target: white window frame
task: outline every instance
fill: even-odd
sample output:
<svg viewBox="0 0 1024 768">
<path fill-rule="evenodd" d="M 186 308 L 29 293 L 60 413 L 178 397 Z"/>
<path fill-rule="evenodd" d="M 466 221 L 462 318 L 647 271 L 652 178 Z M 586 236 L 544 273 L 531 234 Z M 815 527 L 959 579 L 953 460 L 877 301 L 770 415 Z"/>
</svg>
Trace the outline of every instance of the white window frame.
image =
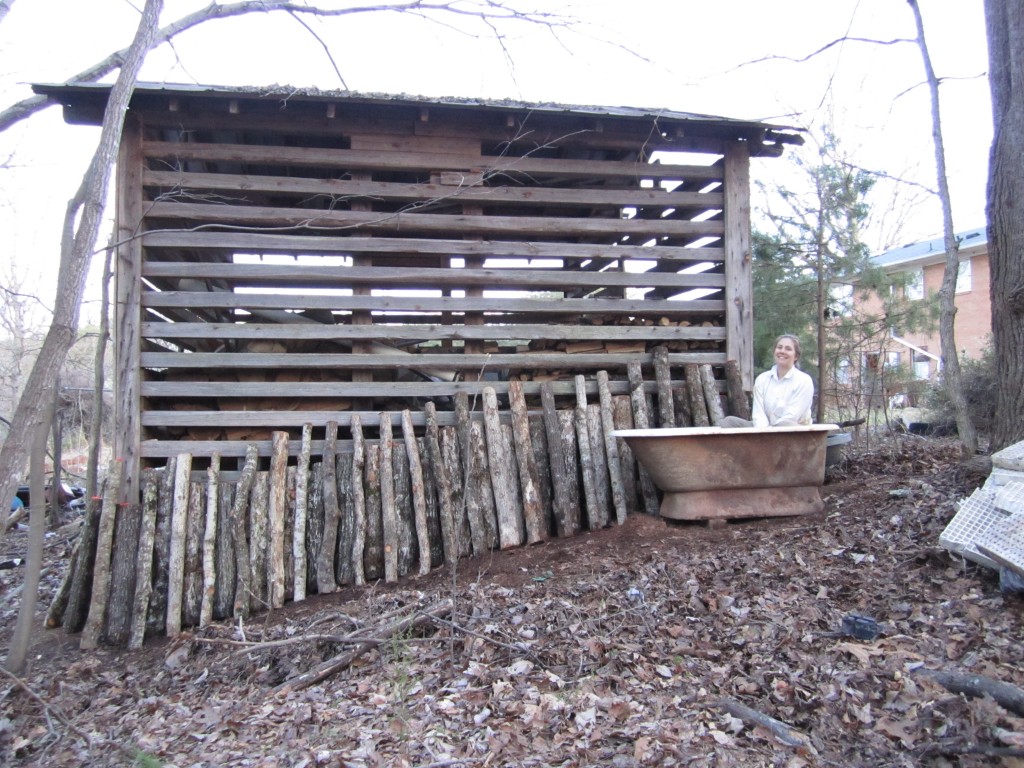
<svg viewBox="0 0 1024 768">
<path fill-rule="evenodd" d="M 925 298 L 925 292 L 924 273 L 923 269 L 916 269 L 911 274 L 911 279 L 907 284 L 904 291 L 905 298 L 908 300 L 920 300 Z"/>
<path fill-rule="evenodd" d="M 959 262 L 955 291 L 958 294 L 972 291 L 972 262 L 970 258 Z"/>
</svg>

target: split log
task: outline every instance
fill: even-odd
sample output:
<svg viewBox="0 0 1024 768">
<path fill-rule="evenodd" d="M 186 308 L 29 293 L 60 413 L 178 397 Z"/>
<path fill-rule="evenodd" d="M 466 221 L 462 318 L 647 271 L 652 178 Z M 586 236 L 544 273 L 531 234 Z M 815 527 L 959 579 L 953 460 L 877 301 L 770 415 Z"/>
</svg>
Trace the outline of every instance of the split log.
<svg viewBox="0 0 1024 768">
<path fill-rule="evenodd" d="M 87 617 L 91 595 L 97 539 L 102 503 L 102 497 L 97 489 L 91 489 L 94 494 L 88 501 L 80 533 L 80 553 L 71 580 L 67 606 L 63 615 L 63 626 L 66 633 L 78 633 L 84 625 Z"/>
<path fill-rule="evenodd" d="M 203 592 L 200 612 L 199 627 L 205 627 L 213 620 L 216 589 L 216 548 L 218 529 L 219 486 L 220 456 L 216 451 L 212 457 L 207 472 L 207 498 L 205 528 L 203 535 L 202 560 Z"/>
<path fill-rule="evenodd" d="M 574 536 L 581 531 L 582 511 L 578 501 L 580 497 L 579 479 L 579 467 L 577 462 L 576 439 L 577 438 L 575 412 L 567 409 L 555 412 L 558 423 L 558 453 L 561 459 L 561 465 L 552 465 L 553 484 L 557 487 L 559 483 L 563 484 L 575 502 L 566 506 L 563 516 L 559 516 L 556 509 L 555 520 L 556 534 L 561 537 Z"/>
<path fill-rule="evenodd" d="M 680 427 L 688 427 L 693 426 L 691 410 L 690 397 L 688 387 L 684 384 L 673 389 L 673 397 L 676 416 L 676 421 L 675 426 Z"/>
<path fill-rule="evenodd" d="M 510 380 L 509 385 L 510 406 L 512 417 L 512 433 L 519 473 L 520 487 L 525 528 L 525 538 L 527 544 L 539 543 L 547 538 L 540 495 L 540 482 L 532 445 L 529 424 L 529 417 L 521 382 L 517 380 Z"/>
<path fill-rule="evenodd" d="M 442 535 L 440 525 L 440 519 L 437 480 L 436 476 L 430 472 L 428 467 L 423 476 L 424 482 L 424 490 L 431 568 L 438 567 L 445 563 Z M 417 438 L 417 446 L 420 456 L 425 458 L 429 455 L 425 437 Z"/>
<path fill-rule="evenodd" d="M 295 587 L 294 574 L 295 505 L 297 470 L 296 466 L 287 466 L 285 474 L 286 492 L 283 546 L 284 564 L 284 596 L 293 595 Z"/>
<path fill-rule="evenodd" d="M 183 597 L 182 606 L 182 621 L 184 626 L 195 626 L 199 624 L 201 611 L 203 587 L 203 542 L 206 513 L 206 489 L 204 484 L 200 482 L 190 483 L 187 525 Z"/>
<path fill-rule="evenodd" d="M 644 391 L 642 372 L 639 362 L 631 362 L 626 365 L 629 383 L 634 427 L 638 429 L 646 429 L 650 427 L 649 409 Z M 645 467 L 638 463 L 637 470 L 640 491 L 643 502 L 643 508 L 646 513 L 653 516 L 659 514 L 660 509 L 656 487 Z"/>
<path fill-rule="evenodd" d="M 131 612 L 136 584 L 135 579 L 141 524 L 142 506 L 137 504 L 119 504 L 117 508 L 113 542 L 110 583 L 110 590 L 104 634 L 108 642 L 118 646 L 124 646 L 130 637 L 131 627 Z"/>
<path fill-rule="evenodd" d="M 463 468 L 460 456 L 458 430 L 454 427 L 445 427 L 440 430 L 441 458 L 445 473 L 450 484 L 452 523 L 452 532 L 454 548 L 452 556 L 445 555 L 452 566 L 459 557 L 465 557 L 482 551 L 484 546 L 483 542 L 482 523 L 478 507 L 476 511 L 476 528 L 471 528 L 469 508 L 469 485 L 466 479 L 468 470 Z M 477 532 L 480 537 L 478 542 L 473 537 Z M 489 484 L 485 491 L 490 494 Z"/>
<path fill-rule="evenodd" d="M 359 414 L 353 414 L 350 426 L 353 442 L 352 481 L 353 511 L 354 515 L 353 524 L 354 529 L 352 549 L 350 554 L 355 585 L 364 585 L 366 580 L 364 561 L 367 528 L 366 509 L 366 501 L 363 482 L 365 467 L 365 443 Z"/>
<path fill-rule="evenodd" d="M 272 434 L 272 447 L 270 467 L 268 580 L 269 601 L 271 608 L 283 607 L 285 600 L 285 522 L 288 499 L 287 474 L 288 458 L 288 432 L 276 430 Z"/>
<path fill-rule="evenodd" d="M 699 364 L 694 363 L 685 364 L 685 378 L 690 401 L 690 409 L 693 427 L 704 427 L 711 426 L 704 393 Z"/>
<path fill-rule="evenodd" d="M 307 574 L 307 594 L 320 591 L 317 577 L 317 566 L 320 550 L 323 544 L 324 524 L 324 465 L 322 460 L 311 464 L 307 505 L 307 525 L 306 548 Z"/>
<path fill-rule="evenodd" d="M 469 470 L 464 492 L 466 497 L 467 523 L 472 541 L 472 551 L 475 556 L 499 547 L 499 537 L 496 508 L 487 451 L 484 425 L 477 420 L 469 424 L 469 451 L 466 459 Z"/>
<path fill-rule="evenodd" d="M 779 741 L 787 746 L 805 748 L 811 747 L 810 739 L 787 724 L 731 699 L 724 698 L 718 701 L 717 706 L 737 718 L 751 725 L 763 727 L 772 733 Z"/>
<path fill-rule="evenodd" d="M 551 476 L 552 494 L 552 517 L 555 523 L 556 535 L 561 536 L 571 535 L 564 527 L 567 521 L 580 518 L 578 493 L 574 489 L 576 484 L 574 475 L 567 475 L 568 459 L 564 453 L 565 449 L 559 417 L 555 404 L 551 383 L 543 382 L 540 387 L 545 431 L 547 439 L 548 463 Z M 575 453 L 575 443 L 572 449 Z"/>
<path fill-rule="evenodd" d="M 380 486 L 383 527 L 384 577 L 386 582 L 391 583 L 398 581 L 399 522 L 396 507 L 393 462 L 393 437 L 391 417 L 390 413 L 382 413 L 380 417 Z"/>
<path fill-rule="evenodd" d="M 736 416 L 747 420 L 751 420 L 751 405 L 750 398 L 743 387 L 742 378 L 737 361 L 733 360 L 726 360 L 725 369 L 729 415 Z"/>
<path fill-rule="evenodd" d="M 258 450 L 256 445 L 250 443 L 247 447 L 246 458 L 239 480 L 231 513 L 231 519 L 233 542 L 236 560 L 236 583 L 234 593 L 233 616 L 246 619 L 249 615 L 249 596 L 251 589 L 251 580 L 247 514 L 258 461 Z"/>
<path fill-rule="evenodd" d="M 377 442 L 366 445 L 366 458 L 364 472 L 364 478 L 366 513 L 366 543 L 364 551 L 363 564 L 365 575 L 368 580 L 380 579 L 384 574 L 384 547 L 381 496 L 381 469 L 380 446 Z"/>
<path fill-rule="evenodd" d="M 271 695 L 284 695 L 307 688 L 324 680 L 349 665 L 366 652 L 378 646 L 389 642 L 393 637 L 407 633 L 416 628 L 430 624 L 434 619 L 446 617 L 452 610 L 452 601 L 448 599 L 395 621 L 376 631 L 367 639 L 365 630 L 359 632 L 356 646 L 349 649 L 322 663 L 312 670 L 291 679 L 272 690 Z"/>
<path fill-rule="evenodd" d="M 165 632 L 166 626 L 169 574 L 170 544 L 174 497 L 174 486 L 177 475 L 177 457 L 170 457 L 161 473 L 156 512 L 152 573 L 152 590 L 147 615 L 146 630 L 157 634 Z"/>
<path fill-rule="evenodd" d="M 615 428 L 613 413 L 613 403 L 609 385 L 609 379 L 607 371 L 602 370 L 597 372 L 597 378 L 599 402 L 600 427 L 605 450 L 608 476 L 616 522 L 621 525 L 626 521 L 627 511 L 617 439 L 612 434 Z"/>
<path fill-rule="evenodd" d="M 493 387 L 484 387 L 483 395 L 484 422 L 487 446 L 487 452 L 498 523 L 499 545 L 501 549 L 518 546 L 523 543 L 524 524 L 519 513 L 518 493 L 511 463 L 510 448 L 505 442 L 501 427 L 496 393 Z"/>
<path fill-rule="evenodd" d="M 392 471 L 394 486 L 394 505 L 396 514 L 398 547 L 397 551 L 398 567 L 398 577 L 404 576 L 410 573 L 418 554 L 412 499 L 410 469 L 405 450 L 395 447 L 392 452 Z"/>
<path fill-rule="evenodd" d="M 609 479 L 609 467 L 605 447 L 604 432 L 600 404 L 592 403 L 587 406 L 586 419 L 591 451 L 592 466 L 598 505 L 599 517 L 590 521 L 598 528 L 607 527 L 613 513 Z"/>
<path fill-rule="evenodd" d="M 631 449 L 625 442 L 616 440 L 616 443 L 620 462 L 623 493 L 628 514 L 638 513 L 641 508 L 637 483 L 637 471 L 636 462 Z M 613 425 L 616 430 L 633 429 L 632 409 L 630 397 L 626 395 L 621 395 L 613 397 L 612 409 Z"/>
<path fill-rule="evenodd" d="M 659 346 L 653 350 L 653 357 L 658 399 L 658 426 L 669 428 L 676 426 L 675 411 L 671 383 L 671 374 L 668 356 L 668 349 L 664 346 Z"/>
<path fill-rule="evenodd" d="M 336 450 L 338 426 L 337 422 L 331 421 L 327 423 L 323 457 L 323 492 L 324 516 L 323 535 L 316 563 L 318 593 L 322 594 L 335 592 L 337 588 L 334 572 L 334 559 L 337 546 L 337 535 L 340 512 L 338 501 L 338 491 L 336 461 Z"/>
<path fill-rule="evenodd" d="M 418 575 L 427 575 L 431 569 L 431 549 L 427 518 L 426 497 L 421 459 L 416 439 L 410 409 L 404 409 L 402 413 L 402 428 L 408 463 L 418 554 Z"/>
<path fill-rule="evenodd" d="M 215 558 L 216 562 L 215 594 L 213 617 L 218 620 L 231 617 L 233 612 L 237 562 L 235 552 L 231 514 L 234 504 L 236 484 L 225 482 L 219 484 L 218 522 Z"/>
<path fill-rule="evenodd" d="M 529 419 L 529 427 L 535 465 L 537 469 L 539 494 L 541 501 L 542 524 L 544 528 L 545 537 L 550 537 L 552 530 L 552 502 L 553 492 L 545 426 L 543 414 L 532 414 Z"/>
<path fill-rule="evenodd" d="M 336 583 L 340 586 L 352 585 L 354 581 L 354 571 L 352 561 L 355 535 L 354 520 L 355 516 L 352 490 L 354 483 L 352 458 L 350 454 L 337 454 L 336 470 L 339 492 L 339 507 L 340 511 L 335 562 L 335 573 Z"/>
<path fill-rule="evenodd" d="M 438 511 L 444 562 L 450 566 L 455 566 L 459 556 L 456 540 L 455 519 L 453 508 L 453 485 L 451 472 L 454 468 L 448 467 L 444 461 L 441 447 L 440 434 L 434 402 L 428 401 L 425 405 L 426 427 L 425 435 L 429 473 L 436 479 L 438 502 Z"/>
<path fill-rule="evenodd" d="M 587 421 L 587 399 L 584 376 L 578 375 L 574 377 L 576 393 L 576 406 L 574 414 L 577 437 L 577 444 L 583 488 L 588 528 L 592 530 L 600 527 L 600 520 L 607 515 L 602 513 L 597 488 L 591 438 Z"/>
<path fill-rule="evenodd" d="M 978 698 L 989 696 L 998 704 L 1009 712 L 1019 717 L 1024 717 L 1024 689 L 986 676 L 920 668 L 916 673 L 938 683 L 952 693 L 963 694 L 972 698 Z"/>
<path fill-rule="evenodd" d="M 711 425 L 718 426 L 724 417 L 720 394 L 718 390 L 712 367 L 708 363 L 700 366 L 700 376 L 709 418 Z"/>
<path fill-rule="evenodd" d="M 110 581 L 111 551 L 117 507 L 117 495 L 119 491 L 123 469 L 123 459 L 114 459 L 110 463 L 97 530 L 97 540 L 90 601 L 88 613 L 81 637 L 80 647 L 83 651 L 97 648 L 105 617 Z"/>
<path fill-rule="evenodd" d="M 295 518 L 293 538 L 293 559 L 294 579 L 293 600 L 297 602 L 306 598 L 307 576 L 306 542 L 309 490 L 310 456 L 311 452 L 312 427 L 311 423 L 305 423 L 302 430 L 301 445 L 296 468 L 295 495 Z M 353 418 L 354 425 L 358 423 L 358 415 Z"/>
<path fill-rule="evenodd" d="M 258 470 L 253 480 L 250 503 L 250 545 L 249 549 L 251 581 L 250 586 L 250 609 L 255 610 L 265 610 L 268 606 L 268 589 L 267 576 L 269 520 L 269 472 Z"/>
<path fill-rule="evenodd" d="M 190 480 L 192 457 L 187 452 L 176 456 L 173 503 L 171 516 L 170 541 L 168 564 L 166 635 L 173 638 L 180 634 L 182 625 L 182 613 L 188 521 L 188 508 L 190 496 Z"/>
</svg>

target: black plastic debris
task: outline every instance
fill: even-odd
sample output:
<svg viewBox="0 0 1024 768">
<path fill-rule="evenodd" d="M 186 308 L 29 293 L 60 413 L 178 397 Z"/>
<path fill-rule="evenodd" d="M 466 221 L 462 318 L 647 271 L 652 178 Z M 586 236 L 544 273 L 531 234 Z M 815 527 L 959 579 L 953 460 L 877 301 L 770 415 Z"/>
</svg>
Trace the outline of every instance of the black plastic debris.
<svg viewBox="0 0 1024 768">
<path fill-rule="evenodd" d="M 842 633 L 861 640 L 875 640 L 881 633 L 881 627 L 877 621 L 873 618 L 857 614 L 848 614 L 842 618 L 841 629 Z"/>
</svg>

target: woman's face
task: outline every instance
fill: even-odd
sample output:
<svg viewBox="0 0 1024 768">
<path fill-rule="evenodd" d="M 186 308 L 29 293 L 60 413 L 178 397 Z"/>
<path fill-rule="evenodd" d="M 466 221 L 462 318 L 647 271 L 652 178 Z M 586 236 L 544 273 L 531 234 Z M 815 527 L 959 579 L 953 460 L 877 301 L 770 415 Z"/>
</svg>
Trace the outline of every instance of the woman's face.
<svg viewBox="0 0 1024 768">
<path fill-rule="evenodd" d="M 789 338 L 782 338 L 777 343 L 774 352 L 774 358 L 777 365 L 782 368 L 790 368 L 795 364 L 797 357 L 796 349 L 793 340 Z"/>
</svg>

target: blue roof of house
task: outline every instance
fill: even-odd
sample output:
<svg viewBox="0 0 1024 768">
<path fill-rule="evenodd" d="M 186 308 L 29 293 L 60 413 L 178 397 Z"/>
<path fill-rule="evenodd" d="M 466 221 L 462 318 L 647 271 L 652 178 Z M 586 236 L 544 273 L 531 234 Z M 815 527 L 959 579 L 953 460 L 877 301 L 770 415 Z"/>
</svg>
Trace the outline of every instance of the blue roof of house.
<svg viewBox="0 0 1024 768">
<path fill-rule="evenodd" d="M 916 242 L 875 255 L 871 259 L 876 265 L 884 267 L 897 265 L 926 259 L 930 257 L 944 257 L 945 253 L 944 237 L 940 236 L 930 240 Z M 982 227 L 957 233 L 961 249 L 978 246 L 987 243 L 987 227 Z"/>
</svg>

